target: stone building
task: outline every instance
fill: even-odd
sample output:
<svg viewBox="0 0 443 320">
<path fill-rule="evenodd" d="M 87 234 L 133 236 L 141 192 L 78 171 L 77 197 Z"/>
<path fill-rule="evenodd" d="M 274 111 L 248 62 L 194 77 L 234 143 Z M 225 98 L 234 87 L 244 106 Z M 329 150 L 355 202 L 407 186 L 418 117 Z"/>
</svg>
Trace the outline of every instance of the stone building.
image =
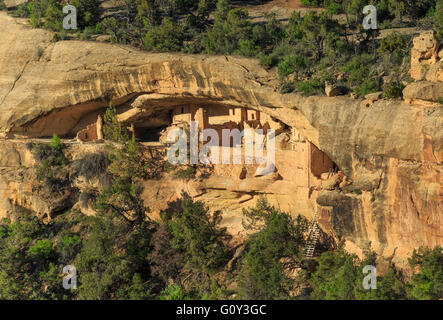
<svg viewBox="0 0 443 320">
<path fill-rule="evenodd" d="M 265 134 L 267 129 L 273 129 L 276 131 L 276 135 L 280 134 L 286 127 L 283 123 L 259 111 L 245 108 L 233 107 L 224 107 L 212 105 L 204 106 L 205 107 L 199 106 L 188 105 L 184 106 L 177 106 L 172 111 L 172 124 L 177 125 L 181 123 L 185 123 L 189 124 L 192 121 L 197 121 L 199 126 L 199 130 L 208 129 L 216 129 L 221 137 L 221 129 L 237 129 L 242 130 L 246 128 L 263 129 Z"/>
<path fill-rule="evenodd" d="M 86 142 L 98 140 L 103 140 L 103 120 L 102 115 L 99 114 L 96 122 L 89 125 L 84 129 L 79 131 L 77 134 L 76 139 L 83 142 Z"/>
</svg>

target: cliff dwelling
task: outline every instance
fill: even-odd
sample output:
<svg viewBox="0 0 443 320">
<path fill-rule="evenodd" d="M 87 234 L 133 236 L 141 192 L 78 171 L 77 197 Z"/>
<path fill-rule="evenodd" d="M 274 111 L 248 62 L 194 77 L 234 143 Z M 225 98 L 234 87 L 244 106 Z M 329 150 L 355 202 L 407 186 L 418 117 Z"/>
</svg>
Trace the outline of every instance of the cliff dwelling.
<svg viewBox="0 0 443 320">
<path fill-rule="evenodd" d="M 277 135 L 281 134 L 288 126 L 266 114 L 258 111 L 245 108 L 228 107 L 217 105 L 200 106 L 198 105 L 187 104 L 173 107 L 169 109 L 159 109 L 154 112 L 150 112 L 131 109 L 124 111 L 120 111 L 119 120 L 127 124 L 129 128 L 133 131 L 138 141 L 145 142 L 162 142 L 162 138 L 169 128 L 180 126 L 189 126 L 192 121 L 197 121 L 199 125 L 199 130 L 210 129 L 215 129 L 221 138 L 223 129 L 237 129 L 242 130 L 246 128 L 257 129 L 263 129 L 264 134 L 269 129 L 275 130 Z M 84 128 L 78 131 L 76 137 L 79 141 L 88 142 L 103 139 L 102 130 L 104 111 L 96 115 L 87 116 L 90 122 L 96 117 L 97 121 L 89 124 Z"/>
<path fill-rule="evenodd" d="M 280 121 L 265 113 L 252 109 L 212 104 L 202 105 L 189 103 L 177 105 L 165 108 L 155 108 L 151 110 L 139 108 L 118 108 L 118 119 L 126 124 L 134 134 L 137 140 L 143 143 L 156 143 L 162 145 L 166 145 L 172 141 L 167 141 L 168 132 L 175 128 L 189 128 L 191 121 L 197 121 L 199 131 L 206 129 L 213 129 L 217 131 L 220 139 L 219 143 L 222 145 L 222 129 L 232 129 L 262 129 L 264 134 L 270 129 L 276 130 L 276 147 L 277 171 L 281 172 L 283 169 L 278 167 L 278 163 L 283 159 L 291 164 L 292 179 L 299 188 L 304 188 L 309 199 L 313 191 L 321 188 L 322 182 L 330 177 L 338 168 L 329 156 L 303 137 L 296 128 L 292 128 Z M 99 141 L 103 139 L 102 127 L 104 110 L 93 115 L 97 120 L 77 132 L 76 139 L 83 142 Z M 231 137 L 230 147 L 233 148 L 233 142 Z M 92 121 L 90 114 L 87 118 Z"/>
</svg>

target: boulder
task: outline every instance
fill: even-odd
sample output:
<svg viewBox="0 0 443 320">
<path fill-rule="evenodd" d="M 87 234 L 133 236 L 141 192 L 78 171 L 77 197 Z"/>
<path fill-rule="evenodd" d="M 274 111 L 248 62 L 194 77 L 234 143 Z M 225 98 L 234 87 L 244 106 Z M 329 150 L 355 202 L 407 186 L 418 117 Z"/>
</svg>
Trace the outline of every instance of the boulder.
<svg viewBox="0 0 443 320">
<path fill-rule="evenodd" d="M 346 92 L 346 88 L 344 86 L 340 86 L 336 85 L 326 84 L 325 89 L 325 93 L 328 97 L 332 97 L 344 94 Z"/>
<path fill-rule="evenodd" d="M 372 106 L 374 102 L 381 99 L 382 97 L 383 92 L 375 92 L 377 93 L 373 93 L 367 94 L 365 97 L 365 101 L 364 99 L 362 103 L 365 107 L 369 107 Z"/>
<path fill-rule="evenodd" d="M 365 99 L 369 100 L 374 101 L 380 100 L 382 97 L 383 92 L 381 90 L 380 92 L 372 93 L 365 95 Z"/>
<path fill-rule="evenodd" d="M 403 95 L 405 99 L 410 100 L 416 99 L 429 101 L 436 102 L 439 98 L 443 98 L 443 82 L 434 83 L 425 81 L 418 82 L 412 83 L 406 87 L 403 91 Z"/>
<path fill-rule="evenodd" d="M 426 80 L 432 82 L 442 82 L 443 80 L 443 60 L 441 60 L 438 62 L 430 66 L 429 69 L 426 74 Z"/>
<path fill-rule="evenodd" d="M 338 174 L 334 174 L 334 175 L 330 177 L 330 178 L 323 182 L 322 187 L 323 185 L 323 189 L 328 190 L 333 190 L 338 186 L 340 182 L 340 178 Z"/>
<path fill-rule="evenodd" d="M 109 35 L 99 35 L 101 36 L 97 36 L 95 39 L 96 41 L 101 42 L 110 42 L 111 40 L 111 36 Z"/>
<path fill-rule="evenodd" d="M 413 79 L 417 81 L 424 80 L 425 77 L 430 65 L 434 64 L 438 61 L 439 51 L 439 43 L 437 39 L 433 30 L 422 32 L 418 37 L 413 38 L 413 47 L 411 53 L 411 68 L 410 72 Z"/>
<path fill-rule="evenodd" d="M 11 8 L 11 9 L 16 7 L 19 6 L 19 5 L 27 2 L 27 0 L 4 0 L 5 5 L 7 8 Z"/>
</svg>

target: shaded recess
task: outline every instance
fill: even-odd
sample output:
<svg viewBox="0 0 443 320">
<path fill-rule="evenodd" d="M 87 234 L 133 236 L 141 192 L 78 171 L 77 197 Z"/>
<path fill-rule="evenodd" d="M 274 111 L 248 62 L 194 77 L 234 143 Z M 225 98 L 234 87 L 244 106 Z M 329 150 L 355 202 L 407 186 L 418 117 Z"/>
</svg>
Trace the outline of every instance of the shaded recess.
<svg viewBox="0 0 443 320">
<path fill-rule="evenodd" d="M 299 152 L 306 152 L 306 166 L 313 175 L 319 180 L 324 173 L 336 171 L 337 167 L 327 154 L 299 134 L 296 128 L 290 126 L 266 112 L 252 108 L 230 105 L 216 99 L 181 96 L 172 96 L 149 93 L 139 93 L 126 96 L 118 100 L 113 100 L 112 104 L 116 106 L 119 120 L 127 125 L 129 129 L 133 131 L 138 141 L 145 142 L 164 142 L 170 128 L 188 126 L 191 121 L 197 121 L 199 125 L 199 130 L 212 129 L 218 133 L 221 142 L 223 129 L 262 129 L 264 134 L 269 129 L 273 129 L 279 137 L 278 141 L 284 140 L 283 135 L 287 136 L 287 144 L 292 146 L 292 150 Z M 45 138 L 50 137 L 55 133 L 66 139 L 75 139 L 85 142 L 100 139 L 99 131 L 101 127 L 100 120 L 103 116 L 110 101 L 106 99 L 93 101 L 79 105 L 56 109 L 33 120 L 20 127 L 12 128 L 11 133 L 18 137 L 31 138 Z M 295 144 L 308 143 L 307 147 L 296 148 Z"/>
</svg>

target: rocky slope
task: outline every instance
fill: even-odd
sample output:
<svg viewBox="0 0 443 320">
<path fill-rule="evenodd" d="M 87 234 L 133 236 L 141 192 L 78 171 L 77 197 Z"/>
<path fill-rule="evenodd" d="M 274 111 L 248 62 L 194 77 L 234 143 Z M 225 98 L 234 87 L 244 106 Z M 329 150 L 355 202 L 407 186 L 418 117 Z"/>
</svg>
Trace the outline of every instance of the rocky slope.
<svg viewBox="0 0 443 320">
<path fill-rule="evenodd" d="M 24 147 L 29 138 L 48 137 L 54 133 L 72 138 L 85 121 L 112 101 L 115 105 L 129 105 L 143 94 L 144 104 L 153 111 L 184 103 L 227 105 L 251 108 L 268 114 L 296 129 L 309 141 L 329 156 L 353 184 L 339 188 L 320 188 L 315 194 L 295 195 L 296 199 L 315 200 L 331 214 L 330 220 L 323 223 L 323 228 L 337 237 L 345 237 L 350 248 L 358 253 L 370 241 L 378 253 L 401 266 L 413 248 L 423 245 L 428 246 L 443 245 L 441 217 L 443 210 L 441 173 L 443 154 L 442 106 L 435 101 L 442 96 L 441 62 L 437 43 L 423 44 L 430 39 L 418 40 L 414 43 L 420 57 L 413 63 L 421 64 L 432 58 L 424 76 L 418 71 L 420 82 L 413 83 L 405 89 L 405 101 L 370 100 L 364 101 L 347 97 L 306 97 L 296 94 L 279 94 L 277 88 L 277 75 L 260 67 L 255 60 L 231 57 L 172 54 L 152 54 L 121 46 L 94 42 L 67 41 L 51 42 L 52 34 L 44 30 L 30 28 L 23 20 L 13 19 L 0 11 L 0 107 L 0 131 L 3 138 L 0 157 L 1 215 L 9 213 L 8 204 L 17 203 L 35 210 L 40 206 L 32 189 L 25 192 L 24 186 L 32 183 L 32 178 L 17 177 L 18 166 L 32 166 L 32 154 Z M 292 195 L 298 191 L 296 187 L 264 192 L 269 183 L 261 187 L 252 180 L 241 192 L 252 196 L 245 203 L 249 205 L 258 193 L 285 194 L 277 202 L 289 211 Z M 227 206 L 240 203 L 236 194 L 233 202 L 228 202 L 229 188 L 220 188 L 220 181 L 214 178 L 212 184 L 195 182 L 195 189 L 227 190 L 211 197 L 206 192 L 207 204 L 216 206 L 221 197 Z M 231 218 L 227 223 L 236 228 L 241 221 L 234 209 Z M 65 205 L 77 201 L 79 194 L 68 194 Z M 170 182 L 164 191 L 186 188 Z M 285 182 L 292 180 L 289 168 L 282 174 Z M 146 199 L 157 199 L 164 202 L 167 197 L 155 197 L 145 193 Z M 312 215 L 307 204 L 301 211 L 306 215 Z M 231 179 L 229 174 L 225 174 L 221 186 Z M 63 205 L 46 210 L 58 211 Z M 78 153 L 88 154 L 87 148 Z"/>
</svg>

